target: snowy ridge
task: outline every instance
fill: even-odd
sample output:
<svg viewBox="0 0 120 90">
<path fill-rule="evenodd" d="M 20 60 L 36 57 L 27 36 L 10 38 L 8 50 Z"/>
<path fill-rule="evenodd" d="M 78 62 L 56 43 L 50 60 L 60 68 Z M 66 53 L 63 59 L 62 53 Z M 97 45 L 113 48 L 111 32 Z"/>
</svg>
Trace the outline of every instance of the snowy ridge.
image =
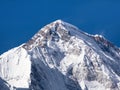
<svg viewBox="0 0 120 90">
<path fill-rule="evenodd" d="M 75 26 L 65 22 L 61 20 L 56 21 L 49 24 L 44 27 L 33 36 L 28 42 L 5 53 L 0 56 L 0 78 L 6 81 L 6 83 L 3 82 L 4 85 L 7 85 L 6 90 L 8 89 L 8 88 L 12 90 L 15 89 L 24 90 L 28 89 L 33 90 L 120 90 L 120 49 L 118 48 L 108 41 L 103 37 L 99 35 L 91 35 L 84 32 L 80 30 Z"/>
</svg>

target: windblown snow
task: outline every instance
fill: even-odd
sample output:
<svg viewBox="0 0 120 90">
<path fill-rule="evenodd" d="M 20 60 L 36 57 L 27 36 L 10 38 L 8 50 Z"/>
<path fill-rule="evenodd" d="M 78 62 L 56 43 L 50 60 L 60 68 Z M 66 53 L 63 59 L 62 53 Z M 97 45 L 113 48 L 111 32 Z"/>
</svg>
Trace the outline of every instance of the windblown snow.
<svg viewBox="0 0 120 90">
<path fill-rule="evenodd" d="M 99 35 L 91 35 L 82 31 L 73 25 L 72 25 L 61 20 L 57 20 L 57 21 L 51 23 L 45 26 L 36 33 L 28 42 L 23 44 L 4 53 L 0 56 L 0 90 L 120 90 L 120 49 L 104 38 L 103 36 Z"/>
</svg>

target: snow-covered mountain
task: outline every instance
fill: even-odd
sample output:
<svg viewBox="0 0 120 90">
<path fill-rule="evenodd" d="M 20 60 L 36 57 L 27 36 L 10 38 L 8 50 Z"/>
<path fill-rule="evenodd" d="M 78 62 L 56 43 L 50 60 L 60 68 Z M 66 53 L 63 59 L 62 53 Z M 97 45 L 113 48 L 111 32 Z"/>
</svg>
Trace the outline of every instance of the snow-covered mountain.
<svg viewBox="0 0 120 90">
<path fill-rule="evenodd" d="M 57 20 L 57 21 L 51 23 L 47 25 L 38 31 L 28 42 L 23 44 L 4 53 L 0 56 L 0 90 L 120 90 L 120 49 L 104 38 L 103 36 L 99 35 L 91 35 L 80 30 L 76 27 L 72 25 L 61 20 Z"/>
</svg>

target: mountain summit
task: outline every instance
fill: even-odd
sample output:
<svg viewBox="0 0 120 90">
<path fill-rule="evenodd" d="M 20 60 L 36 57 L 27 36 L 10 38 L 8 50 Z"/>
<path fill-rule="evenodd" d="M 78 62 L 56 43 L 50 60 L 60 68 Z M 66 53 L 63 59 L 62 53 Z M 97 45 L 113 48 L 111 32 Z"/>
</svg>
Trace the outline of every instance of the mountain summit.
<svg viewBox="0 0 120 90">
<path fill-rule="evenodd" d="M 61 20 L 57 20 L 57 21 L 51 23 L 45 26 L 41 29 L 27 42 L 2 54 L 0 57 L 0 90 L 120 90 L 120 49 L 104 38 L 103 36 L 99 35 L 91 35 L 80 30 L 75 26 L 65 22 Z"/>
</svg>

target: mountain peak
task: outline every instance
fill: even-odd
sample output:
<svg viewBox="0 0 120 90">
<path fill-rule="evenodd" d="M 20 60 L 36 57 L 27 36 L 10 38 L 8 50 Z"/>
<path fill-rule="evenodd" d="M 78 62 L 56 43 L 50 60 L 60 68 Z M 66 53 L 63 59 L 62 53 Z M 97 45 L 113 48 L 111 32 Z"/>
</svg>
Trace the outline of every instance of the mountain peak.
<svg viewBox="0 0 120 90">
<path fill-rule="evenodd" d="M 120 90 L 120 50 L 103 37 L 104 36 L 98 35 L 91 35 L 79 30 L 78 28 L 73 25 L 72 25 L 61 20 L 57 20 L 40 29 L 28 42 L 18 47 L 11 50 L 0 56 L 0 78 L 6 81 L 7 83 L 3 82 L 2 83 L 0 79 L 0 86 L 5 86 L 4 83 L 10 85 L 7 87 L 11 88 L 14 88 L 14 86 L 16 90 L 30 89 L 31 90 Z M 9 89 L 12 90 L 14 89 Z"/>
<path fill-rule="evenodd" d="M 48 24 L 39 30 L 28 42 L 23 45 L 24 48 L 29 50 L 34 48 L 38 46 L 42 46 L 42 47 L 46 46 L 47 42 L 50 41 L 56 41 L 54 42 L 61 40 L 67 41 L 69 40 L 71 36 L 79 37 L 81 39 L 86 42 L 90 42 L 94 39 L 97 43 L 102 44 L 102 46 L 108 47 L 109 46 L 114 47 L 114 45 L 108 41 L 101 35 L 95 34 L 97 35 L 91 35 L 87 33 L 80 30 L 80 29 L 73 25 L 69 23 L 62 21 L 64 20 L 59 19 L 55 21 L 50 23 L 51 24 Z M 90 38 L 91 36 L 92 38 L 92 39 Z M 86 41 L 87 40 L 89 41 Z"/>
<path fill-rule="evenodd" d="M 23 47 L 29 49 L 33 48 L 37 46 L 41 46 L 41 44 L 47 42 L 45 41 L 53 40 L 54 37 L 55 41 L 57 41 L 61 39 L 64 40 L 68 40 L 69 36 L 70 38 L 70 33 L 71 35 L 75 33 L 76 34 L 78 34 L 80 32 L 78 28 L 77 27 L 73 25 L 63 21 L 59 19 L 60 20 L 57 20 L 49 24 L 48 24 L 42 28 L 28 41 Z"/>
<path fill-rule="evenodd" d="M 64 21 L 60 19 L 56 20 L 55 19 L 54 23 L 63 23 Z"/>
</svg>

